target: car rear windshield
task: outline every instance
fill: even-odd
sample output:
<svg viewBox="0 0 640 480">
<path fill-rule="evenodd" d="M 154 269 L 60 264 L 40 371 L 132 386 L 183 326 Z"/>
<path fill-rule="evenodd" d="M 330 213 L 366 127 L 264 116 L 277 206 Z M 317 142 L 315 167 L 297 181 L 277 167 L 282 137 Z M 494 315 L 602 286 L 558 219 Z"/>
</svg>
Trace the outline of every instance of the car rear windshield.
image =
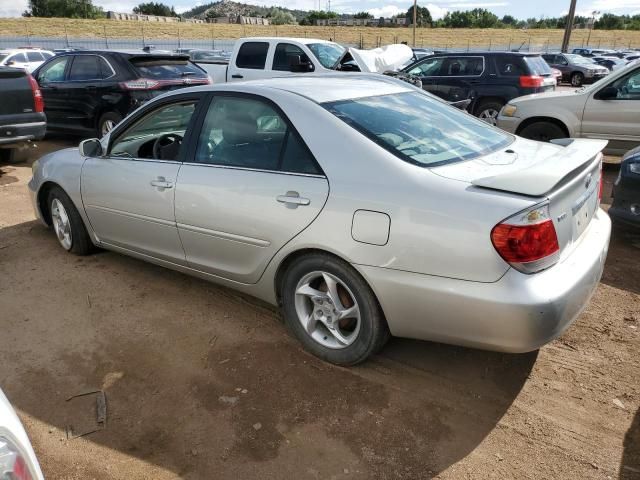
<svg viewBox="0 0 640 480">
<path fill-rule="evenodd" d="M 131 63 L 139 73 L 141 77 L 158 80 L 167 80 L 188 77 L 206 77 L 207 74 L 202 70 L 187 60 L 162 58 L 134 58 L 130 60 Z"/>
<path fill-rule="evenodd" d="M 551 75 L 552 72 L 550 67 L 546 61 L 540 56 L 525 56 L 524 60 L 528 67 L 530 71 L 531 75 L 537 75 L 546 76 Z"/>
<path fill-rule="evenodd" d="M 440 101 L 420 92 L 400 93 L 334 102 L 323 104 L 326 109 L 376 143 L 401 159 L 420 166 L 432 167 L 475 158 L 500 150 L 513 142 L 514 137 Z"/>
</svg>

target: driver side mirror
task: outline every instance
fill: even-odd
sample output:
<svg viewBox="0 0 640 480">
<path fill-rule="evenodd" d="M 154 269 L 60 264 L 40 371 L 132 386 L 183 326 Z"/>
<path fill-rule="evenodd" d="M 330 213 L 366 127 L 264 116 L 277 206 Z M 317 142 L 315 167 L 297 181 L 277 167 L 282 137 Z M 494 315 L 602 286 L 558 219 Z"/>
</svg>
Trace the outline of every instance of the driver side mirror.
<svg viewBox="0 0 640 480">
<path fill-rule="evenodd" d="M 612 100 L 617 98 L 618 94 L 618 89 L 615 87 L 609 86 L 599 91 L 595 97 L 596 99 L 601 100 Z"/>
<path fill-rule="evenodd" d="M 300 55 L 294 55 L 289 57 L 289 66 L 291 72 L 302 73 L 309 72 L 313 70 L 313 65 L 309 62 L 302 62 Z"/>
<path fill-rule="evenodd" d="M 11 66 L 15 64 L 15 61 L 14 60 L 10 60 L 6 62 L 5 65 L 7 66 Z"/>
<path fill-rule="evenodd" d="M 80 142 L 79 147 L 79 153 L 84 157 L 99 157 L 103 156 L 103 149 L 100 140 L 96 138 L 92 138 Z"/>
</svg>

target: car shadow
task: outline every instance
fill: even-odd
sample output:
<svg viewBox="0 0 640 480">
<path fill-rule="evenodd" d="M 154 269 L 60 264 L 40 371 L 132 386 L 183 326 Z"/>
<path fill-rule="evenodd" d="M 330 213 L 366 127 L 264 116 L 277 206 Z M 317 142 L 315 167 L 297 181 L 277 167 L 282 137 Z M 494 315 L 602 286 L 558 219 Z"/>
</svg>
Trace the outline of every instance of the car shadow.
<svg viewBox="0 0 640 480">
<path fill-rule="evenodd" d="M 619 476 L 620 480 L 635 480 L 640 479 L 640 408 L 636 413 L 632 422 L 625 436 L 623 446 L 623 452 Z"/>
<path fill-rule="evenodd" d="M 636 294 L 640 294 L 640 263 L 627 261 L 631 259 L 640 257 L 640 233 L 636 233 L 623 229 L 614 227 L 612 231 L 611 243 L 609 248 L 617 250 L 618 255 L 614 256 L 609 255 L 606 262 L 605 269 L 601 282 L 607 285 Z"/>
<path fill-rule="evenodd" d="M 159 478 L 159 470 L 190 478 L 242 478 L 428 478 L 437 475 L 472 452 L 496 427 L 522 389 L 538 354 L 508 355 L 409 340 L 393 339 L 383 352 L 359 367 L 342 368 L 329 365 L 305 353 L 288 334 L 274 310 L 259 302 L 200 280 L 109 252 L 80 258 L 62 252 L 53 235 L 36 221 L 0 229 L 0 265 L 5 281 L 0 293 L 4 333 L 0 338 L 0 385 L 24 419 L 47 478 L 64 478 L 73 462 L 74 476 L 111 479 L 115 473 L 103 470 L 104 464 L 122 465 L 121 455 L 142 459 L 151 470 L 132 478 Z M 76 432 L 96 415 L 91 402 L 80 405 L 66 399 L 88 390 L 104 390 L 108 407 L 107 427 L 80 439 L 67 439 L 67 431 Z"/>
</svg>

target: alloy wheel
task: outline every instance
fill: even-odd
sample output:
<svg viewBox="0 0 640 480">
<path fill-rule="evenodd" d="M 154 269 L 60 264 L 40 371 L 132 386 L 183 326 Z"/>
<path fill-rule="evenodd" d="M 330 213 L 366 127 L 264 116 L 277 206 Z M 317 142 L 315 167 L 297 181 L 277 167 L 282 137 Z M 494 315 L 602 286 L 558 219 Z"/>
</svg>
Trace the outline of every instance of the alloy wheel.
<svg viewBox="0 0 640 480">
<path fill-rule="evenodd" d="M 72 245 L 72 236 L 70 219 L 60 199 L 54 198 L 51 204 L 51 213 L 54 230 L 60 243 L 65 250 L 70 250 Z"/>
<path fill-rule="evenodd" d="M 105 135 L 108 133 L 115 127 L 116 123 L 115 121 L 108 119 L 102 123 L 101 133 L 103 137 Z"/>
<path fill-rule="evenodd" d="M 306 332 L 313 340 L 325 347 L 333 349 L 340 349 L 348 347 L 357 339 L 361 325 L 361 318 L 360 309 L 354 295 L 345 283 L 335 275 L 321 271 L 315 271 L 307 274 L 298 282 L 295 292 L 295 307 L 298 319 Z"/>
<path fill-rule="evenodd" d="M 491 125 L 496 126 L 497 124 L 497 118 L 499 114 L 499 111 L 495 109 L 491 108 L 483 110 L 479 113 L 478 118 L 482 120 Z"/>
</svg>

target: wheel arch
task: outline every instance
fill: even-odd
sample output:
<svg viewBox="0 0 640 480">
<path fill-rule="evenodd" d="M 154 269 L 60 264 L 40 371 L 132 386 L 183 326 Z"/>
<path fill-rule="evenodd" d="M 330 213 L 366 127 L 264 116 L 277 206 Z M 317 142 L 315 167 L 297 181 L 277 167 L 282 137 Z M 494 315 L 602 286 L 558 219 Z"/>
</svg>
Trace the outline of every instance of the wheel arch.
<svg viewBox="0 0 640 480">
<path fill-rule="evenodd" d="M 519 136 L 523 129 L 535 123 L 540 122 L 546 122 L 554 124 L 563 130 L 568 137 L 572 135 L 571 134 L 568 127 L 563 121 L 553 117 L 543 116 L 537 116 L 535 117 L 531 117 L 526 119 L 520 123 L 516 131 L 517 136 L 518 134 Z"/>
<path fill-rule="evenodd" d="M 349 261 L 337 254 L 333 252 L 319 248 L 302 248 L 288 253 L 280 262 L 277 268 L 274 278 L 274 289 L 278 307 L 281 306 L 281 298 L 282 284 L 284 279 L 284 275 L 287 269 L 291 265 L 298 259 L 310 254 L 319 254 L 328 256 L 343 262 L 351 266 L 355 272 L 359 275 L 371 290 L 386 322 L 386 316 L 378 294 L 375 288 L 363 274 L 358 269 L 353 267 Z"/>
<path fill-rule="evenodd" d="M 45 181 L 40 187 L 37 193 L 37 204 L 43 219 L 46 224 L 50 226 L 52 225 L 51 218 L 51 214 L 49 210 L 49 206 L 47 201 L 50 191 L 54 188 L 59 188 L 64 191 L 63 187 L 57 183 L 53 181 Z"/>
<path fill-rule="evenodd" d="M 480 108 L 485 104 L 491 102 L 495 102 L 500 103 L 504 106 L 508 101 L 503 97 L 496 95 L 484 95 L 486 96 L 481 96 L 476 99 L 473 106 L 473 111 L 476 116 L 480 112 Z"/>
</svg>

